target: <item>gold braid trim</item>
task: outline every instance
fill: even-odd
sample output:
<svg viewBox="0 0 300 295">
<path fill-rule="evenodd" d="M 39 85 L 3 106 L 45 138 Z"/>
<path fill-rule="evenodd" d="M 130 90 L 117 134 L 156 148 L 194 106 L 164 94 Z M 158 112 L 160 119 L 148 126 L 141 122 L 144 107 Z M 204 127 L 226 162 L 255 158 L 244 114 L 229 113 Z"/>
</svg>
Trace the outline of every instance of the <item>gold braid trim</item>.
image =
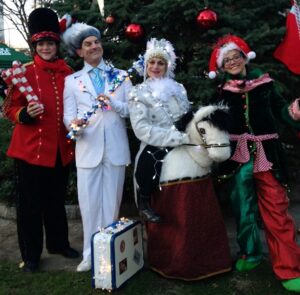
<svg viewBox="0 0 300 295">
<path fill-rule="evenodd" d="M 25 108 L 27 107 L 21 107 L 17 112 L 15 116 L 15 119 L 16 123 L 21 123 L 22 124 L 22 122 L 20 120 L 19 116 L 21 111 Z"/>
<path fill-rule="evenodd" d="M 2 108 L 3 116 L 7 118 L 7 112 L 10 107 L 12 103 L 12 98 L 13 90 L 12 92 L 13 87 L 12 83 L 10 86 L 9 84 L 7 91 L 7 95 L 3 103 Z M 18 123 L 22 123 L 19 118 L 20 112 L 26 107 L 20 107 L 20 108 L 15 115 L 15 122 Z"/>
</svg>

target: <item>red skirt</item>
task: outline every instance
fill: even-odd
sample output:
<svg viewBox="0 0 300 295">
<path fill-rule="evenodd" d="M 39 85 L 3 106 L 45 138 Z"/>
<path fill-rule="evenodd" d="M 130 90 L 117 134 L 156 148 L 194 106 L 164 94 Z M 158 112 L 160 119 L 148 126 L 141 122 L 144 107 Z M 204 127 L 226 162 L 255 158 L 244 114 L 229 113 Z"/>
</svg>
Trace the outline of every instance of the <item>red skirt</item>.
<svg viewBox="0 0 300 295">
<path fill-rule="evenodd" d="M 152 197 L 152 205 L 155 210 L 163 219 L 163 223 L 159 224 L 148 224 L 147 228 L 148 242 L 148 259 L 151 268 L 166 277 L 187 280 L 196 280 L 201 279 L 232 270 L 231 269 L 232 262 L 226 230 L 221 211 L 213 187 L 211 177 L 206 177 L 201 179 L 175 182 L 162 185 L 162 190 Z"/>
</svg>

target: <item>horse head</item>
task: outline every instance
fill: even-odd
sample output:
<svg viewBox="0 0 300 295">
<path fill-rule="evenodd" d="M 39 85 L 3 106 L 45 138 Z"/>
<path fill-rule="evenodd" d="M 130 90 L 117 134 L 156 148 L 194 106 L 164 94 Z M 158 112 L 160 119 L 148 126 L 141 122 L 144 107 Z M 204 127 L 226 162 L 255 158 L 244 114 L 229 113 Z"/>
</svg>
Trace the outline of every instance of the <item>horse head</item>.
<svg viewBox="0 0 300 295">
<path fill-rule="evenodd" d="M 200 107 L 194 115 L 193 119 L 187 126 L 186 131 L 189 135 L 192 146 L 193 145 L 199 146 L 206 149 L 207 155 L 212 161 L 217 162 L 221 162 L 227 160 L 230 156 L 230 148 L 229 133 L 228 133 L 230 121 L 228 111 L 228 107 L 223 105 L 210 105 L 208 106 Z"/>
<path fill-rule="evenodd" d="M 227 160 L 230 156 L 229 135 L 227 131 L 229 126 L 228 122 L 229 122 L 228 108 L 220 105 L 212 105 L 208 106 L 202 107 L 192 116 L 192 118 L 187 125 L 183 124 L 182 129 L 190 136 L 190 144 L 186 144 L 175 148 L 168 153 L 164 159 L 160 179 L 161 182 L 171 181 L 176 179 L 193 178 L 201 177 L 210 173 L 211 166 L 214 161 L 219 162 Z"/>
</svg>

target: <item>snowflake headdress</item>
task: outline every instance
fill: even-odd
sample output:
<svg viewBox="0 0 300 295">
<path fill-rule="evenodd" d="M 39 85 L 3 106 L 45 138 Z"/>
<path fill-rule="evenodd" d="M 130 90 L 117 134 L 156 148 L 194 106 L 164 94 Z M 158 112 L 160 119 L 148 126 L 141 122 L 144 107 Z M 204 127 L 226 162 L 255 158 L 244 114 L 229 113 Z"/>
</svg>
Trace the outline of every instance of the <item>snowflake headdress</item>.
<svg viewBox="0 0 300 295">
<path fill-rule="evenodd" d="M 147 43 L 146 51 L 144 55 L 144 79 L 146 79 L 146 67 L 148 60 L 152 58 L 157 57 L 161 58 L 165 60 L 167 64 L 167 70 L 165 76 L 173 78 L 174 76 L 174 72 L 176 65 L 176 56 L 175 54 L 173 45 L 168 41 L 164 39 L 157 40 L 156 38 L 151 38 Z"/>
</svg>

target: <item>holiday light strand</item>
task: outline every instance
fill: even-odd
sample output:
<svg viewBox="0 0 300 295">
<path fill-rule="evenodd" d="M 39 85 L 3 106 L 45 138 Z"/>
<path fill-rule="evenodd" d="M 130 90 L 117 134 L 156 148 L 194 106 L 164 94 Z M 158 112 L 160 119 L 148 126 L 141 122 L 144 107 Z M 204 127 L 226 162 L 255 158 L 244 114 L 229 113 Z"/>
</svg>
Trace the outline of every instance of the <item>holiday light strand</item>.
<svg viewBox="0 0 300 295">
<path fill-rule="evenodd" d="M 109 95 L 113 95 L 117 88 L 136 71 L 140 75 L 141 71 L 141 67 L 143 67 L 144 63 L 143 56 L 140 55 L 138 60 L 133 63 L 132 67 L 127 70 L 127 72 L 122 71 L 118 70 L 110 63 L 106 64 L 106 68 L 105 72 L 107 76 L 110 85 L 108 91 Z M 90 119 L 97 111 L 99 108 L 103 111 L 107 111 L 111 109 L 111 107 L 103 101 L 96 98 L 94 99 L 98 102 L 92 105 L 91 109 L 83 114 L 82 120 L 83 124 L 79 125 L 75 123 L 71 123 L 70 127 L 70 131 L 67 135 L 68 138 L 76 141 L 77 137 L 82 130 L 87 127 Z M 88 92 L 84 85 L 80 84 L 81 91 L 86 92 L 92 95 L 90 92 Z"/>
<path fill-rule="evenodd" d="M 112 289 L 111 282 L 109 279 L 113 270 L 114 266 L 111 261 L 110 257 L 111 255 L 110 251 L 110 247 L 107 247 L 111 240 L 111 237 L 117 233 L 123 230 L 136 221 L 122 217 L 122 218 L 111 225 L 105 228 L 99 228 L 99 241 L 97 254 L 98 258 L 98 264 L 99 268 L 97 269 L 97 273 L 95 273 L 94 279 L 97 280 L 99 285 L 104 289 L 111 291 Z"/>
</svg>

